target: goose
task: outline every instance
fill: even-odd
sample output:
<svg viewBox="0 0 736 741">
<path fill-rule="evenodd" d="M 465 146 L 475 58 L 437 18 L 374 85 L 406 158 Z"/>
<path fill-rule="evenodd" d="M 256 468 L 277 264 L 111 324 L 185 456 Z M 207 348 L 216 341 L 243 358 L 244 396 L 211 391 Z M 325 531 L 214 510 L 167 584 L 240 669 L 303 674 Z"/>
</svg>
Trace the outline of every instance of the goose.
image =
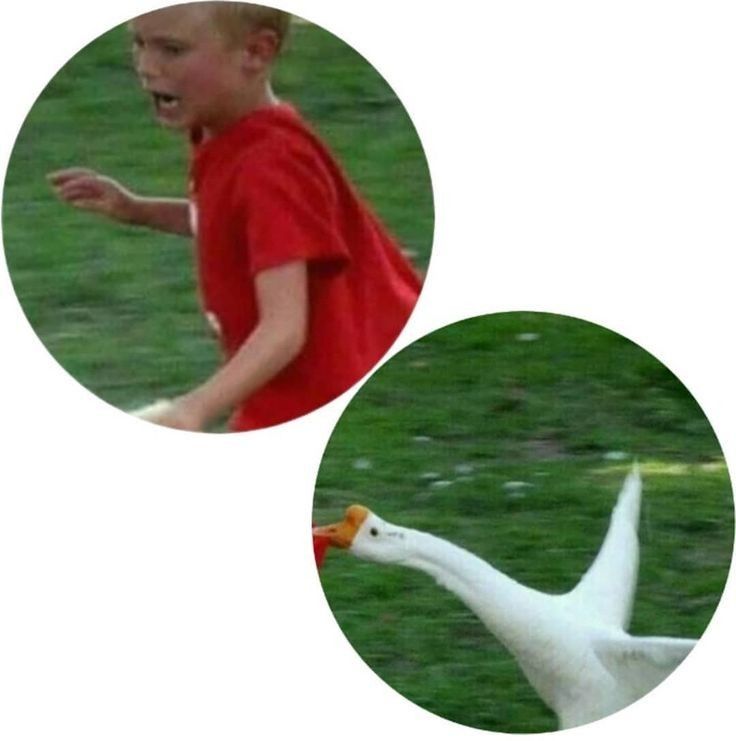
<svg viewBox="0 0 736 741">
<path fill-rule="evenodd" d="M 566 594 L 549 594 L 524 586 L 466 550 L 429 533 L 393 525 L 359 504 L 348 507 L 341 523 L 313 528 L 314 535 L 327 539 L 332 546 L 346 550 L 359 558 L 382 564 L 398 564 L 424 572 L 457 596 L 516 659 L 525 677 L 543 701 L 556 714 L 561 730 L 582 725 L 602 718 L 621 709 L 642 697 L 667 677 L 691 651 L 696 640 L 668 637 L 634 637 L 627 632 L 634 601 L 639 559 L 638 526 L 642 485 L 638 464 L 627 475 L 615 505 L 601 549 L 576 586 Z"/>
</svg>

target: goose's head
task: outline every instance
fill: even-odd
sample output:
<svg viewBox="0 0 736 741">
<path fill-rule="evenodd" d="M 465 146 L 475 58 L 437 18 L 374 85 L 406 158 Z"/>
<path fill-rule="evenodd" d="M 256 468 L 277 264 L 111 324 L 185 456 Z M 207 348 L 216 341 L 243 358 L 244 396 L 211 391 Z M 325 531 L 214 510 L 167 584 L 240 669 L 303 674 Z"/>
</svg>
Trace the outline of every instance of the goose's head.
<svg viewBox="0 0 736 741">
<path fill-rule="evenodd" d="M 328 538 L 330 545 L 349 550 L 355 556 L 368 560 L 381 563 L 399 563 L 408 556 L 406 539 L 408 533 L 405 529 L 386 522 L 362 505 L 352 505 L 346 511 L 343 520 L 334 524 L 313 528 L 313 535 Z"/>
</svg>

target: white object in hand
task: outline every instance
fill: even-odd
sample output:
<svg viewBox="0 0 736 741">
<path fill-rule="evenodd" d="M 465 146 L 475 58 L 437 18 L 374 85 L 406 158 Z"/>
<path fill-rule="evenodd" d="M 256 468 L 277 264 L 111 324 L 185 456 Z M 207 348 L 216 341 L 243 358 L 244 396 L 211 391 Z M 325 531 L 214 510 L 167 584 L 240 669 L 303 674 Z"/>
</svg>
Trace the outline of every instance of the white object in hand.
<svg viewBox="0 0 736 741">
<path fill-rule="evenodd" d="M 156 423 L 155 422 L 172 408 L 172 404 L 171 400 L 161 399 L 150 404 L 129 412 L 134 416 L 147 421 Z"/>
</svg>

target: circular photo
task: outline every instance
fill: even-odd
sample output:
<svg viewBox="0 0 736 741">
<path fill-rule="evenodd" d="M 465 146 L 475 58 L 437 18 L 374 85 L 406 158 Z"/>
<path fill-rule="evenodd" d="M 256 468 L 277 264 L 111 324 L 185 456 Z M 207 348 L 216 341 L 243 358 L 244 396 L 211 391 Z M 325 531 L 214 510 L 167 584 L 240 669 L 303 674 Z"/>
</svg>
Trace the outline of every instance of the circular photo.
<svg viewBox="0 0 736 741">
<path fill-rule="evenodd" d="M 724 589 L 733 546 L 733 498 L 724 457 L 706 417 L 684 385 L 652 355 L 620 335 L 588 322 L 554 314 L 514 312 L 478 317 L 437 330 L 391 358 L 361 389 L 338 423 L 324 455 L 316 485 L 313 535 L 323 588 L 337 622 L 360 657 L 390 686 L 419 706 L 455 722 L 492 731 L 520 733 L 546 732 L 588 724 L 626 707 L 654 689 L 684 662 L 709 624 Z"/>
<path fill-rule="evenodd" d="M 433 228 L 432 188 L 421 143 L 404 107 L 383 77 L 353 49 L 322 28 L 280 10 L 250 3 L 202 2 L 165 7 L 145 13 L 96 38 L 59 70 L 37 99 L 19 133 L 8 168 L 3 203 L 4 248 L 15 291 L 31 326 L 59 365 L 102 400 L 163 426 L 194 431 L 245 431 L 281 424 L 315 410 L 350 388 L 378 362 L 397 338 L 415 306 L 430 256 Z"/>
</svg>

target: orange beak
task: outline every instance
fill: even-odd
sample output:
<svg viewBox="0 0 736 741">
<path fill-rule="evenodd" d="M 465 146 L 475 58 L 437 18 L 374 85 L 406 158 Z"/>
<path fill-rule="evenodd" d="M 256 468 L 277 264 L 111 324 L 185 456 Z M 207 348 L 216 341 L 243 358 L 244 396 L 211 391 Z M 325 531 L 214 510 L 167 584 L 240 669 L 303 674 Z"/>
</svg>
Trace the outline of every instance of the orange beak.
<svg viewBox="0 0 736 741">
<path fill-rule="evenodd" d="M 341 548 L 349 548 L 352 544 L 354 537 L 369 514 L 369 510 L 361 505 L 352 505 L 346 511 L 344 519 L 340 523 L 313 528 L 313 535 L 319 537 L 326 537 L 331 545 Z"/>
</svg>

